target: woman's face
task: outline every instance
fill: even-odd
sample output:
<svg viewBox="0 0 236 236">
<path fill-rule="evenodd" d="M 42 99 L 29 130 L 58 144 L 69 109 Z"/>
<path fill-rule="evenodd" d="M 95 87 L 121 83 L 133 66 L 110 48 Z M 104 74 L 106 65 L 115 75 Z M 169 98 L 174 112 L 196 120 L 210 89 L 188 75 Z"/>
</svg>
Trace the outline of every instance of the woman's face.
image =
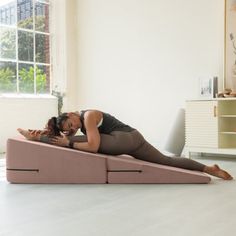
<svg viewBox="0 0 236 236">
<path fill-rule="evenodd" d="M 68 113 L 68 117 L 63 123 L 62 127 L 63 129 L 63 133 L 67 135 L 72 135 L 76 133 L 79 128 L 80 128 L 81 124 L 80 120 L 79 115 L 78 115 L 74 113 Z"/>
</svg>

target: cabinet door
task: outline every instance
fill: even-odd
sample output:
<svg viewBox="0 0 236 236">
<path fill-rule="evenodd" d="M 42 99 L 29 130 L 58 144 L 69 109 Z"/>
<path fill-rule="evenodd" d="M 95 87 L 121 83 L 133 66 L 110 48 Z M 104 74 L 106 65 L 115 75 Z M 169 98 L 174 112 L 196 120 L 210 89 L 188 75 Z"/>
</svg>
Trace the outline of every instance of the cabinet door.
<svg viewBox="0 0 236 236">
<path fill-rule="evenodd" d="M 217 101 L 188 101 L 186 105 L 186 118 L 185 122 L 186 130 L 186 147 L 201 147 L 218 148 L 218 120 L 216 112 L 217 112 Z"/>
</svg>

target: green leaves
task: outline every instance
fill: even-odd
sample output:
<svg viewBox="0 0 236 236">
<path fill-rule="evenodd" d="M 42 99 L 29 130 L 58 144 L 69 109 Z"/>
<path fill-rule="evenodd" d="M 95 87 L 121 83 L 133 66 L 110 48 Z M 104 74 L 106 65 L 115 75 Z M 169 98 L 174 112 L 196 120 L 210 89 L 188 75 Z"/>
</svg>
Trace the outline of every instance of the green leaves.
<svg viewBox="0 0 236 236">
<path fill-rule="evenodd" d="M 16 80 L 14 71 L 13 71 L 9 68 L 4 68 L 6 69 L 1 69 L 0 72 L 0 91 L 15 92 L 16 90 Z"/>
<path fill-rule="evenodd" d="M 30 66 L 26 67 L 22 67 L 19 71 L 19 92 L 22 93 L 34 93 L 34 70 L 33 66 Z M 5 67 L 7 68 L 0 69 L 0 91 L 3 92 L 16 92 L 16 78 L 14 70 L 9 67 Z M 47 86 L 46 75 L 43 70 L 39 68 L 36 65 L 36 83 L 37 93 L 45 93 L 47 90 Z"/>
</svg>

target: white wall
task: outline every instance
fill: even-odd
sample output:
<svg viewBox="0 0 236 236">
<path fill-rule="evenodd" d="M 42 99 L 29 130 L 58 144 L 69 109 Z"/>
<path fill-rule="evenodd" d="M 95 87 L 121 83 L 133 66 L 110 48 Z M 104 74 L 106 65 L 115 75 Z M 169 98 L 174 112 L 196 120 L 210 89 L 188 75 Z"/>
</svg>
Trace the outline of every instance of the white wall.
<svg viewBox="0 0 236 236">
<path fill-rule="evenodd" d="M 158 147 L 162 147 L 165 143 L 179 109 L 183 107 L 186 99 L 196 97 L 198 93 L 198 77 L 219 75 L 221 88 L 223 73 L 223 54 L 224 0 L 173 0 L 169 1 L 163 0 L 77 0 L 77 77 L 78 109 L 91 108 L 97 108 L 112 113 L 123 121 L 139 129 L 149 141 Z"/>
<path fill-rule="evenodd" d="M 60 92 L 65 95 L 63 107 L 63 111 L 69 111 L 77 109 L 77 102 L 78 98 L 77 87 L 77 49 L 76 24 L 77 26 L 76 17 L 76 0 L 50 0 L 51 6 L 51 25 L 50 29 L 51 37 L 52 70 L 52 86 L 53 90 Z"/>
<path fill-rule="evenodd" d="M 57 99 L 53 97 L 49 98 L 35 97 L 31 96 L 30 98 L 26 96 L 10 97 L 5 97 L 1 96 L 0 99 L 0 106 L 1 110 L 0 121 L 0 128 L 1 132 L 0 137 L 0 152 L 4 152 L 6 149 L 6 142 L 8 138 L 14 137 L 19 135 L 16 128 L 33 129 L 43 129 L 48 119 L 52 116 L 57 115 Z"/>
<path fill-rule="evenodd" d="M 184 104 L 185 99 L 196 97 L 198 92 L 198 80 L 199 76 L 218 75 L 222 80 L 223 74 L 223 52 L 224 0 L 174 0 L 168 1 L 162 0 L 52 0 L 52 41 L 53 69 L 52 73 L 54 81 L 53 87 L 58 86 L 59 90 L 66 93 L 63 111 L 88 108 L 97 108 L 112 113 L 123 121 L 139 129 L 151 143 L 160 147 L 165 144 L 179 110 Z M 16 128 L 20 126 L 24 128 L 41 128 L 49 117 L 56 114 L 57 110 L 56 100 L 48 101 L 16 98 L 12 99 L 0 98 L 1 120 L 0 150 L 4 149 L 5 141 L 8 137 L 16 135 Z"/>
</svg>

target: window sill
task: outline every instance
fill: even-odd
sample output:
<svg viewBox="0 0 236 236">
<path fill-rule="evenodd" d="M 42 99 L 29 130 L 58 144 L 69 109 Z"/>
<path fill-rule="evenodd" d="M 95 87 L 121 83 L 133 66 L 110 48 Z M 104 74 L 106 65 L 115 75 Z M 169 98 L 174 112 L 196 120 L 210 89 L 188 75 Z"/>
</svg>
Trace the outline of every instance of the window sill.
<svg viewBox="0 0 236 236">
<path fill-rule="evenodd" d="M 58 98 L 50 94 L 37 94 L 39 95 L 31 94 L 0 94 L 0 99 L 56 99 Z"/>
</svg>

